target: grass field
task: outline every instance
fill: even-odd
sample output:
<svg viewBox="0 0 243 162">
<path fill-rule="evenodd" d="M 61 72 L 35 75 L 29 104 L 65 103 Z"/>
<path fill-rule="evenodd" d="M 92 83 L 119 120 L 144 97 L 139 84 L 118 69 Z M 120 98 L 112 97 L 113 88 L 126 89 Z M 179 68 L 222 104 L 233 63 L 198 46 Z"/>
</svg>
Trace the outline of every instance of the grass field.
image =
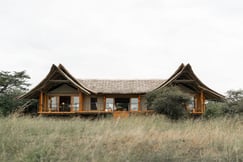
<svg viewBox="0 0 243 162">
<path fill-rule="evenodd" d="M 146 161 L 144 162 L 162 161 L 243 161 L 243 120 L 239 118 L 220 118 L 212 120 L 190 120 L 174 122 L 168 120 L 161 116 L 151 116 L 144 117 L 143 116 L 116 120 L 111 118 L 96 120 L 92 120 L 76 118 L 63 119 L 39 118 L 0 118 L 0 161 L 20 161 L 24 162 L 53 161 L 66 161 L 70 162 L 77 161 L 105 162 L 126 161 Z"/>
</svg>

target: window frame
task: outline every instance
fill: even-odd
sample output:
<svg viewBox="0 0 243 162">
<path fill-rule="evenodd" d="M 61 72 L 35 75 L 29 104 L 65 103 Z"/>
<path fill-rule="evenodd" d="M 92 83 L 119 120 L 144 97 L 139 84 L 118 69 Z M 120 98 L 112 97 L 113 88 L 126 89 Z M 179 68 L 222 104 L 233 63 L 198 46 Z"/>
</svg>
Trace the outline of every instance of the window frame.
<svg viewBox="0 0 243 162">
<path fill-rule="evenodd" d="M 66 111 L 69 112 L 75 111 L 75 112 L 79 111 L 80 107 L 80 97 L 77 95 L 48 95 L 47 98 L 48 99 L 47 104 L 47 110 L 50 112 L 61 112 L 60 109 L 60 97 L 65 96 L 71 97 L 70 98 L 70 111 Z M 50 105 L 51 103 L 51 98 L 55 98 L 54 97 L 56 98 L 56 106 L 55 110 L 53 107 L 52 109 L 52 105 Z M 76 99 L 77 102 L 75 102 L 75 97 Z"/>
<path fill-rule="evenodd" d="M 128 110 L 133 111 L 139 111 L 139 98 L 137 97 L 131 97 L 130 100 L 130 109 Z M 136 99 L 136 102 L 132 102 L 132 100 L 133 100 Z M 136 109 L 131 108 L 134 106 L 136 106 Z"/>
<path fill-rule="evenodd" d="M 115 99 L 111 97 L 107 97 L 105 101 L 105 111 L 114 111 L 114 110 L 115 102 L 114 104 Z M 113 101 L 114 102 L 110 103 L 107 102 L 109 99 Z M 108 109 L 108 104 L 112 104 L 112 105 L 111 109 L 110 106 Z"/>
</svg>

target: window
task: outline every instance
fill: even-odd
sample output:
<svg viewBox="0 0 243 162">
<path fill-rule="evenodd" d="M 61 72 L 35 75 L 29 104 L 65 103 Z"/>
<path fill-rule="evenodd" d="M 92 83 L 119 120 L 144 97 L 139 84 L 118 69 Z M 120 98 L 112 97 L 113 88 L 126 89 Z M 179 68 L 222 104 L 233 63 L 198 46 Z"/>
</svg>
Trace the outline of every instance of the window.
<svg viewBox="0 0 243 162">
<path fill-rule="evenodd" d="M 78 111 L 79 109 L 79 96 L 49 96 L 48 101 L 48 110 L 53 111 L 66 112 L 70 112 L 72 107 L 73 111 Z"/>
<path fill-rule="evenodd" d="M 130 110 L 133 111 L 138 111 L 138 98 L 131 98 L 131 105 Z"/>
<path fill-rule="evenodd" d="M 191 97 L 188 105 L 187 106 L 190 111 L 192 111 L 195 107 L 195 98 L 193 97 Z"/>
<path fill-rule="evenodd" d="M 48 102 L 48 109 L 52 111 L 57 111 L 58 109 L 58 97 L 54 96 L 50 96 L 52 97 L 49 97 Z"/>
<path fill-rule="evenodd" d="M 114 107 L 114 98 L 106 98 L 106 111 L 113 111 Z"/>
<path fill-rule="evenodd" d="M 74 96 L 73 99 L 73 109 L 74 111 L 78 111 L 79 109 L 79 97 L 78 96 Z"/>
<path fill-rule="evenodd" d="M 120 111 L 128 111 L 129 106 L 130 104 L 129 105 L 130 101 L 130 98 L 115 98 L 115 109 L 113 110 Z"/>
<path fill-rule="evenodd" d="M 60 104 L 59 102 L 60 108 L 59 106 L 59 111 L 64 112 L 69 112 L 71 107 L 71 96 L 59 96 L 59 100 Z"/>
<path fill-rule="evenodd" d="M 91 110 L 97 110 L 97 98 L 91 98 Z"/>
</svg>

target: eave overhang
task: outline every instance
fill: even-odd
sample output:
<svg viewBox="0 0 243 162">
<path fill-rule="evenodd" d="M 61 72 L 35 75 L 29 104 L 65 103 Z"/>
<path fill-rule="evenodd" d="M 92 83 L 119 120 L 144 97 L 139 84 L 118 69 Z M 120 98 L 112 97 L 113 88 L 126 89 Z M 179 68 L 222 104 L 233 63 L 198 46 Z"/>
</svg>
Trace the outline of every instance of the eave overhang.
<svg viewBox="0 0 243 162">
<path fill-rule="evenodd" d="M 61 65 L 57 66 L 53 64 L 49 72 L 45 78 L 35 87 L 25 94 L 19 97 L 21 99 L 29 99 L 38 98 L 41 91 L 44 91 L 52 88 L 61 84 L 68 84 L 72 86 L 82 92 L 88 95 L 95 93 L 96 92 L 94 92 L 83 85 L 76 79 L 65 69 L 63 65 L 59 64 Z M 55 76 L 58 75 L 62 77 L 64 79 L 55 79 Z"/>
<path fill-rule="evenodd" d="M 155 89 L 159 89 L 167 86 L 174 85 L 181 85 L 193 90 L 194 91 L 198 92 L 203 91 L 205 95 L 206 99 L 220 101 L 224 101 L 226 97 L 217 92 L 211 89 L 204 84 L 195 74 L 192 69 L 190 64 L 184 65 L 185 64 L 181 64 L 178 68 L 169 79 L 168 79 L 157 88 Z"/>
</svg>

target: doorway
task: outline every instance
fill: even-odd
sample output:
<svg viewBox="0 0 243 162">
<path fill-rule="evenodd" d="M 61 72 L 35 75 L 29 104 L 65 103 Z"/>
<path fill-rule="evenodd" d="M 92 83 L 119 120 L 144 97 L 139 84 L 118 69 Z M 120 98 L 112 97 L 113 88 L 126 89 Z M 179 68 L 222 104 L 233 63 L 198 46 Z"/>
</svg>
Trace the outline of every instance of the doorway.
<svg viewBox="0 0 243 162">
<path fill-rule="evenodd" d="M 115 98 L 115 102 L 116 110 L 119 111 L 128 111 L 129 110 L 129 106 L 130 100 L 129 98 Z"/>
<path fill-rule="evenodd" d="M 91 110 L 97 110 L 97 98 L 91 98 Z"/>
<path fill-rule="evenodd" d="M 71 103 L 71 97 L 69 96 L 60 96 L 60 103 L 59 101 L 60 105 L 59 104 L 60 108 L 59 111 L 62 112 L 69 112 L 70 111 Z"/>
</svg>

